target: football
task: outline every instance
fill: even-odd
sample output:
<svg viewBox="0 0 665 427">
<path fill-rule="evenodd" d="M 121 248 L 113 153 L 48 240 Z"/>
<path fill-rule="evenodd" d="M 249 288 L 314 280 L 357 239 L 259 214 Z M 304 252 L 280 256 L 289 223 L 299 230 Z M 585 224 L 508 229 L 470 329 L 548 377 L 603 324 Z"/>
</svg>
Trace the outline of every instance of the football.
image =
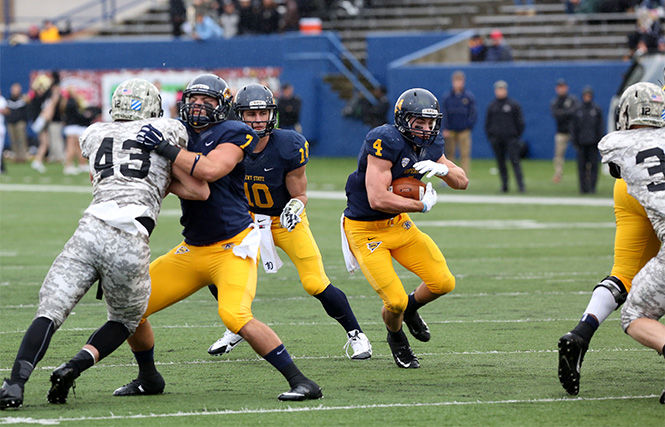
<svg viewBox="0 0 665 427">
<path fill-rule="evenodd" d="M 416 200 L 421 200 L 424 194 L 425 190 L 425 183 L 415 178 L 411 177 L 404 177 L 393 180 L 389 189 L 394 193 L 398 195 Z"/>
</svg>

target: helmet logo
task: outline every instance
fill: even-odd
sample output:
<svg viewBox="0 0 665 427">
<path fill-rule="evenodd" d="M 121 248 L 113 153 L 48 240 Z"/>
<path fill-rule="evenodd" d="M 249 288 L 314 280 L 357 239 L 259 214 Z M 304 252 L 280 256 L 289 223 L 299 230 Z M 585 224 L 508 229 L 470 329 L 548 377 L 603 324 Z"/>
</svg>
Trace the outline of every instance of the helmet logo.
<svg viewBox="0 0 665 427">
<path fill-rule="evenodd" d="M 190 90 L 198 89 L 202 89 L 207 90 L 211 88 L 207 85 L 203 84 L 195 84 L 189 87 Z"/>
<path fill-rule="evenodd" d="M 396 112 L 402 109 L 402 105 L 404 101 L 404 98 L 403 98 L 399 100 L 395 106 L 395 112 Z"/>
<path fill-rule="evenodd" d="M 436 109 L 428 108 L 423 108 L 421 112 L 422 116 L 425 117 L 437 117 L 439 113 Z"/>
<path fill-rule="evenodd" d="M 130 104 L 130 109 L 136 111 L 140 111 L 142 108 L 142 101 L 137 99 L 133 99 Z"/>
</svg>

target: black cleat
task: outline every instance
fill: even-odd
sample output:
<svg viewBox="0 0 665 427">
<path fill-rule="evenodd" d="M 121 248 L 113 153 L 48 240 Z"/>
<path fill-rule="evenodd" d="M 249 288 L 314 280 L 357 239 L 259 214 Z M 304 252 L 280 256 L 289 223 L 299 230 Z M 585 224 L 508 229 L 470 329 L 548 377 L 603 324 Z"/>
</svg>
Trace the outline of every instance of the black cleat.
<svg viewBox="0 0 665 427">
<path fill-rule="evenodd" d="M 416 310 L 411 313 L 404 312 L 404 322 L 407 326 L 412 336 L 414 336 L 418 341 L 426 342 L 430 340 L 430 333 L 429 329 L 427 325 Z"/>
<path fill-rule="evenodd" d="M 559 380 L 563 388 L 571 395 L 577 395 L 579 392 L 580 378 L 580 371 L 582 362 L 585 354 L 588 348 L 588 343 L 583 338 L 576 334 L 569 332 L 560 338 L 558 342 L 559 356 L 558 374 Z"/>
<path fill-rule="evenodd" d="M 301 383 L 296 384 L 292 389 L 287 392 L 283 393 L 278 396 L 278 400 L 283 401 L 295 401 L 312 400 L 319 399 L 323 397 L 321 389 L 314 381 L 308 380 Z"/>
<path fill-rule="evenodd" d="M 71 364 L 67 363 L 64 363 L 55 369 L 51 375 L 50 380 L 52 384 L 47 396 L 48 402 L 55 404 L 65 404 L 67 399 L 68 393 L 70 388 L 74 387 L 74 381 L 79 375 Z"/>
<path fill-rule="evenodd" d="M 0 390 L 0 410 L 3 410 L 7 408 L 17 408 L 22 406 L 23 400 L 23 388 L 19 383 L 9 384 L 8 379 L 5 379 Z"/>
<path fill-rule="evenodd" d="M 162 376 L 157 371 L 156 375 L 153 375 L 147 378 L 138 378 L 119 388 L 114 391 L 113 396 L 124 396 L 147 395 L 154 395 L 163 393 L 165 386 L 165 382 Z"/>
<path fill-rule="evenodd" d="M 391 340 L 391 336 L 390 331 L 387 336 L 387 341 L 391 350 L 394 359 L 398 367 L 403 368 L 409 368 L 414 369 L 420 367 L 418 359 L 413 353 L 408 341 L 402 342 L 396 342 Z"/>
<path fill-rule="evenodd" d="M 661 394 L 659 401 L 661 404 L 665 404 L 665 390 L 663 390 L 663 392 Z M 1 407 L 0 409 L 2 409 Z"/>
</svg>

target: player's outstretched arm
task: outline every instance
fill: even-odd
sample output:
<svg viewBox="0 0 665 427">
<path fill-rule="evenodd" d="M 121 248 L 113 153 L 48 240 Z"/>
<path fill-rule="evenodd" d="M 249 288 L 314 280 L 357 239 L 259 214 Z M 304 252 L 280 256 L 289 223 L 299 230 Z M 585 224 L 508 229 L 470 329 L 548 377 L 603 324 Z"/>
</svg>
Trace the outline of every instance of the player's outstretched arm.
<svg viewBox="0 0 665 427">
<path fill-rule="evenodd" d="M 392 181 L 392 175 L 391 170 L 392 164 L 389 160 L 381 159 L 368 154 L 365 183 L 369 204 L 372 209 L 388 213 L 421 212 L 425 209 L 424 205 L 421 201 L 399 196 L 388 190 Z"/>
<path fill-rule="evenodd" d="M 210 182 L 216 181 L 231 172 L 235 167 L 239 163 L 244 159 L 244 151 L 238 146 L 232 143 L 222 143 L 206 155 L 182 150 L 178 154 L 174 162 L 174 166 L 194 177 Z"/>
<path fill-rule="evenodd" d="M 468 187 L 469 181 L 464 170 L 445 157 L 443 154 L 437 161 L 437 163 L 442 164 L 448 167 L 448 173 L 444 176 L 440 178 L 445 181 L 448 186 L 453 189 L 464 190 Z"/>
</svg>

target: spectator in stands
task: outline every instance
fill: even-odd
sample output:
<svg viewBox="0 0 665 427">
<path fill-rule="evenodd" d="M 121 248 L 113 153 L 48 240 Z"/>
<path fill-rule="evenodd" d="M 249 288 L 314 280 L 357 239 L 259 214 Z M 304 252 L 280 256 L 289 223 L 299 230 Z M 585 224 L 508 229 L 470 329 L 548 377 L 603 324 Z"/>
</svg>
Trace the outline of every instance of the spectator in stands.
<svg viewBox="0 0 665 427">
<path fill-rule="evenodd" d="M 223 30 L 211 16 L 200 14 L 202 13 L 197 13 L 195 17 L 195 24 L 191 32 L 191 37 L 197 40 L 209 40 L 218 39 L 223 37 Z"/>
<path fill-rule="evenodd" d="M 28 115 L 27 97 L 22 91 L 22 86 L 18 83 L 13 83 L 10 88 L 10 96 L 7 101 L 8 113 L 6 119 L 14 161 L 18 163 L 24 163 L 27 159 L 27 135 L 26 130 Z"/>
<path fill-rule="evenodd" d="M 43 21 L 42 27 L 39 33 L 39 38 L 42 43 L 56 43 L 60 41 L 60 32 L 56 25 L 52 21 L 47 19 Z"/>
<path fill-rule="evenodd" d="M 506 44 L 502 33 L 500 30 L 496 29 L 490 33 L 490 39 L 491 43 L 487 50 L 485 58 L 486 62 L 504 62 L 513 60 L 512 51 L 510 47 Z"/>
<path fill-rule="evenodd" d="M 174 38 L 178 38 L 183 35 L 182 25 L 186 22 L 187 14 L 185 5 L 183 0 L 169 0 L 169 10 L 170 20 L 172 27 L 172 34 Z"/>
<path fill-rule="evenodd" d="M 629 55 L 641 54 L 658 51 L 658 42 L 661 35 L 661 31 L 660 20 L 658 16 L 658 11 L 654 9 L 641 8 L 636 12 L 637 19 L 636 26 L 636 30 L 628 35 L 628 41 Z"/>
<path fill-rule="evenodd" d="M 521 106 L 514 100 L 508 97 L 508 86 L 505 81 L 499 80 L 494 83 L 495 100 L 491 102 L 487 109 L 485 123 L 485 131 L 494 151 L 500 175 L 502 192 L 508 192 L 508 173 L 506 165 L 506 156 L 511 161 L 519 192 L 523 193 L 525 188 L 520 161 L 520 139 L 525 127 Z"/>
<path fill-rule="evenodd" d="M 598 143 L 604 135 L 604 126 L 601 109 L 597 104 L 593 102 L 593 91 L 590 86 L 586 86 L 583 90 L 582 95 L 582 102 L 574 113 L 571 125 L 571 137 L 573 144 L 577 150 L 577 159 L 580 190 L 581 194 L 591 193 L 595 193 L 600 159 L 598 148 Z"/>
<path fill-rule="evenodd" d="M 570 132 L 573 116 L 578 106 L 578 99 L 568 93 L 568 86 L 565 80 L 561 78 L 557 80 L 555 89 L 556 97 L 550 101 L 550 107 L 551 113 L 556 122 L 556 131 L 554 139 L 554 155 L 553 159 L 554 171 L 554 175 L 552 179 L 553 183 L 558 183 L 562 180 L 565 153 L 570 139 Z"/>
<path fill-rule="evenodd" d="M 221 25 L 223 29 L 225 38 L 231 38 L 237 35 L 239 30 L 239 26 L 240 18 L 235 6 L 232 0 L 224 0 L 222 7 L 222 12 L 219 18 Z"/>
<path fill-rule="evenodd" d="M 485 61 L 487 50 L 484 39 L 482 35 L 475 33 L 477 34 L 473 34 L 469 40 L 470 58 L 470 62 L 480 62 Z"/>
<path fill-rule="evenodd" d="M 260 7 L 252 0 L 239 0 L 238 6 L 239 20 L 239 34 L 255 34 L 259 32 L 258 18 L 261 12 Z"/>
<path fill-rule="evenodd" d="M 260 14 L 258 18 L 258 27 L 259 33 L 266 34 L 270 34 L 277 33 L 280 29 L 280 15 L 277 9 L 277 6 L 274 0 L 262 0 L 262 5 Z"/>
<path fill-rule="evenodd" d="M 33 132 L 38 136 L 39 145 L 33 161 L 31 167 L 41 173 L 45 173 L 46 169 L 43 163 L 48 152 L 53 150 L 48 150 L 52 147 L 49 130 L 49 127 L 55 115 L 60 98 L 60 89 L 58 83 L 43 73 L 35 78 L 32 85 L 32 90 L 29 94 L 30 101 L 29 106 L 30 116 L 32 123 L 31 127 Z M 63 151 L 60 147 L 54 151 Z M 54 146 L 60 141 L 54 141 Z"/>
<path fill-rule="evenodd" d="M 515 10 L 517 14 L 524 15 L 535 15 L 536 11 L 534 5 L 534 0 L 514 0 L 514 5 L 515 3 L 516 8 Z"/>
<path fill-rule="evenodd" d="M 460 165 L 468 177 L 470 172 L 471 147 L 472 143 L 471 136 L 471 131 L 476 122 L 477 116 L 475 98 L 473 94 L 465 88 L 465 74 L 461 71 L 455 71 L 452 76 L 452 88 L 443 98 L 441 111 L 443 114 L 443 135 L 445 143 L 444 148 L 446 158 Z M 456 158 L 456 150 L 459 154 Z"/>
<path fill-rule="evenodd" d="M 292 31 L 299 31 L 299 24 L 300 14 L 298 6 L 298 2 L 295 0 L 286 0 L 284 6 L 285 4 L 285 11 L 283 15 L 282 26 L 281 30 L 285 32 Z"/>
<path fill-rule="evenodd" d="M 31 25 L 28 29 L 28 31 L 27 36 L 30 42 L 39 42 L 40 40 L 40 30 L 38 26 L 36 25 Z"/>
<path fill-rule="evenodd" d="M 299 120 L 301 105 L 301 99 L 294 94 L 294 90 L 292 85 L 286 82 L 281 89 L 281 94 L 277 100 L 278 120 L 279 129 L 290 129 L 302 133 L 302 129 Z"/>
</svg>

